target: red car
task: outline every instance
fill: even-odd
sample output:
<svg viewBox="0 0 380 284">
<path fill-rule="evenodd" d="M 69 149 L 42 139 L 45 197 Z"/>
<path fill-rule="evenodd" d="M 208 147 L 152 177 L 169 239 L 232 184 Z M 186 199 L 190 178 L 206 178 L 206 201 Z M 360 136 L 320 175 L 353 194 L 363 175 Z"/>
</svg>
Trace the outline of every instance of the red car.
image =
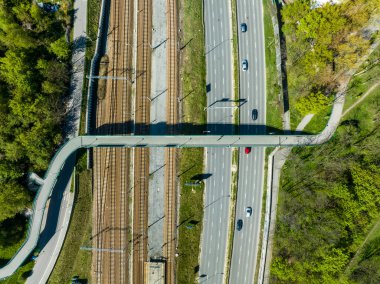
<svg viewBox="0 0 380 284">
<path fill-rule="evenodd" d="M 245 154 L 249 154 L 251 151 L 251 147 L 245 147 Z"/>
</svg>

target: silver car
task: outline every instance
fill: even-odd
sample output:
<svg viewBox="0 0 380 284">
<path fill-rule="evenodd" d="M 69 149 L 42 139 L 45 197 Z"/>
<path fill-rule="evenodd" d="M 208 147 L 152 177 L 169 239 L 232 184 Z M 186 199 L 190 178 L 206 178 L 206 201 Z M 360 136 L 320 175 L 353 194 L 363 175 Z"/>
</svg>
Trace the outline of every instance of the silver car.
<svg viewBox="0 0 380 284">
<path fill-rule="evenodd" d="M 248 63 L 247 59 L 244 59 L 241 64 L 242 64 L 242 69 L 243 71 L 247 71 L 248 69 Z"/>
</svg>

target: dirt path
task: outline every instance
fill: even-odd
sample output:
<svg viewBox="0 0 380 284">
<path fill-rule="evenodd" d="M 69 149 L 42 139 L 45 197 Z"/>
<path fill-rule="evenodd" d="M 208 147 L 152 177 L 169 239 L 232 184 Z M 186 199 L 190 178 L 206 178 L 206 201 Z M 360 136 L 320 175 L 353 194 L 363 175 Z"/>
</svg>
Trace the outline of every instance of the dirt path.
<svg viewBox="0 0 380 284">
<path fill-rule="evenodd" d="M 348 274 L 350 269 L 352 268 L 353 264 L 355 264 L 357 261 L 361 252 L 361 250 L 366 243 L 368 239 L 373 233 L 376 229 L 377 231 L 380 226 L 380 219 L 379 219 L 371 230 L 367 235 L 365 240 L 362 243 L 359 248 L 358 248 L 356 253 L 347 266 L 347 267 L 344 272 L 344 274 Z"/>
<path fill-rule="evenodd" d="M 358 100 L 343 113 L 342 116 L 343 117 L 354 108 L 359 104 L 369 95 L 380 85 L 380 82 L 377 82 L 369 88 L 364 95 L 361 96 L 359 100 Z"/>
</svg>

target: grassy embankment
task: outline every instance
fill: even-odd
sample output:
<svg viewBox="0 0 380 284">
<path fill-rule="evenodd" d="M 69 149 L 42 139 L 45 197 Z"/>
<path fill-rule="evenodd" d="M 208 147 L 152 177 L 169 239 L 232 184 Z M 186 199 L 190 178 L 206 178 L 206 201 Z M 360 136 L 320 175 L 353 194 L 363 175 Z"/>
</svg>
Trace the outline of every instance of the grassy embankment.
<svg viewBox="0 0 380 284">
<path fill-rule="evenodd" d="M 275 40 L 273 27 L 271 17 L 275 15 L 275 8 L 273 5 L 271 0 L 263 0 L 264 24 L 265 50 L 266 84 L 267 115 L 266 120 L 266 124 L 268 128 L 272 128 L 280 130 L 282 129 L 282 118 L 283 106 L 282 101 L 278 98 L 281 94 L 280 86 L 278 84 L 278 75 L 276 67 L 276 57 Z"/>
<path fill-rule="evenodd" d="M 380 218 L 370 232 L 347 267 L 342 277 L 342 281 L 353 280 L 360 283 L 372 283 L 380 281 L 380 273 L 378 272 L 380 269 Z"/>
<path fill-rule="evenodd" d="M 73 209 L 71 220 L 64 244 L 56 265 L 49 279 L 49 283 L 62 283 L 62 280 L 68 282 L 72 276 L 77 275 L 81 278 L 91 282 L 91 252 L 79 250 L 80 246 L 90 245 L 90 240 L 92 228 L 91 216 L 92 208 L 92 171 L 86 169 L 86 154 L 82 151 L 77 162 L 76 175 L 77 184 Z M 88 15 L 87 32 L 88 38 L 85 59 L 85 74 L 88 74 L 92 57 L 93 57 L 97 35 L 98 22 L 101 0 L 90 0 L 88 3 Z M 80 133 L 84 135 L 85 129 L 85 122 L 88 80 L 84 79 Z"/>
<path fill-rule="evenodd" d="M 206 72 L 204 42 L 204 35 L 202 1 L 188 0 L 183 0 L 181 3 L 181 11 L 183 15 L 182 64 L 181 76 L 182 84 L 183 122 L 188 123 L 183 130 L 184 133 L 195 133 L 190 124 L 200 126 L 198 134 L 202 134 L 202 127 L 206 122 L 206 113 L 203 108 L 206 106 L 206 87 L 205 76 Z M 204 152 L 203 148 L 195 148 L 193 149 L 181 149 L 180 156 L 180 173 L 179 171 L 181 194 L 180 198 L 179 221 L 179 231 L 177 267 L 178 283 L 192 283 L 196 282 L 199 264 L 198 260 L 200 249 L 200 238 L 202 230 L 203 212 L 203 197 L 204 187 L 203 183 L 199 186 L 185 186 L 186 182 L 194 182 L 193 177 L 198 174 L 202 174 L 204 169 L 203 164 Z"/>
<path fill-rule="evenodd" d="M 84 150 L 78 160 L 76 177 L 77 183 L 71 220 L 64 244 L 54 270 L 49 279 L 49 283 L 68 283 L 74 275 L 78 275 L 80 279 L 91 281 L 91 252 L 82 250 L 80 250 L 80 246 L 90 246 L 92 218 L 92 171 L 86 169 L 86 157 Z"/>
<path fill-rule="evenodd" d="M 378 166 L 380 155 L 378 144 L 380 138 L 379 129 L 380 112 L 379 108 L 380 92 L 376 91 L 346 115 L 333 138 L 329 143 L 316 147 L 294 149 L 285 166 L 281 179 L 281 189 L 279 195 L 278 215 L 271 273 L 273 283 L 286 282 L 313 282 L 334 283 L 344 278 L 352 283 L 370 283 L 367 281 L 380 279 L 379 244 L 378 237 L 370 236 L 364 244 L 367 235 L 380 218 L 380 172 Z M 359 249 L 358 257 L 347 270 L 347 266 Z M 352 96 L 357 98 L 361 90 L 352 89 Z M 374 79 L 380 80 L 377 72 Z"/>
</svg>

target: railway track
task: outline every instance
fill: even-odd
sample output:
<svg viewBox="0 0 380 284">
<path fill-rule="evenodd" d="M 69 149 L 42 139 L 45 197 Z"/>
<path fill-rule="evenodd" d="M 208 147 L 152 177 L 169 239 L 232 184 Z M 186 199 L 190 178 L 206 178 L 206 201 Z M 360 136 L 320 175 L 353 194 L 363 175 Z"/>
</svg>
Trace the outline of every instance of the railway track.
<svg viewBox="0 0 380 284">
<path fill-rule="evenodd" d="M 129 276 L 128 268 L 129 264 L 128 236 L 129 218 L 128 190 L 130 186 L 129 173 L 130 153 L 129 149 L 102 148 L 94 150 L 94 202 L 93 251 L 93 283 L 127 283 Z M 131 76 L 132 64 L 133 18 L 133 0 L 112 0 L 110 5 L 109 26 L 110 26 L 107 41 L 107 54 L 109 58 L 108 68 L 106 76 L 115 77 Z M 106 94 L 103 98 L 98 100 L 97 107 L 96 125 L 98 134 L 125 134 L 130 133 L 131 107 L 131 87 L 130 80 L 118 80 L 106 79 Z"/>
<path fill-rule="evenodd" d="M 135 134 L 149 134 L 150 112 L 150 84 L 151 62 L 151 52 L 152 8 L 152 0 L 138 0 L 137 31 L 137 55 L 136 78 L 136 93 L 135 116 Z M 134 211 L 133 234 L 133 283 L 144 283 L 144 263 L 147 259 L 147 240 L 148 206 L 149 167 L 149 149 L 135 148 L 134 170 Z"/>
<path fill-rule="evenodd" d="M 176 176 L 177 168 L 177 150 L 173 148 L 165 149 L 165 161 L 166 165 L 165 174 L 165 206 L 164 239 L 164 256 L 166 260 L 166 283 L 170 284 L 175 282 L 175 259 L 176 237 L 176 215 L 177 188 Z M 176 129 L 176 125 L 178 121 L 178 102 L 177 98 L 178 94 L 178 62 L 177 29 L 177 4 L 176 0 L 166 0 L 167 8 L 167 30 L 168 34 L 167 55 L 167 84 L 168 88 L 167 105 L 167 116 L 168 130 L 169 134 L 175 134 Z"/>
</svg>

